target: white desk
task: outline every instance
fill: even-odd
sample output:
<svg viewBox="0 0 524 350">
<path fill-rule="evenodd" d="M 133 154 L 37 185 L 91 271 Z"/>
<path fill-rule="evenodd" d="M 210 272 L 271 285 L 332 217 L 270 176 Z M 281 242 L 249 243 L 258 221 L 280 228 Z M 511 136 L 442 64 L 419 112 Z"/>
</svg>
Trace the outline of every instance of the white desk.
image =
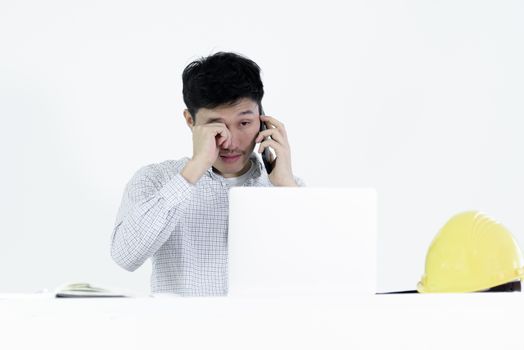
<svg viewBox="0 0 524 350">
<path fill-rule="evenodd" d="M 524 296 L 520 293 L 495 293 L 487 294 L 425 295 L 383 295 L 355 298 L 333 298 L 329 299 L 307 298 L 234 299 L 230 298 L 185 298 L 77 299 L 17 298 L 0 295 L 0 349 L 239 349 L 376 349 L 499 349 L 503 346 L 510 346 L 514 349 L 524 349 L 522 338 L 524 331 L 521 322 L 521 315 L 524 308 Z"/>
</svg>

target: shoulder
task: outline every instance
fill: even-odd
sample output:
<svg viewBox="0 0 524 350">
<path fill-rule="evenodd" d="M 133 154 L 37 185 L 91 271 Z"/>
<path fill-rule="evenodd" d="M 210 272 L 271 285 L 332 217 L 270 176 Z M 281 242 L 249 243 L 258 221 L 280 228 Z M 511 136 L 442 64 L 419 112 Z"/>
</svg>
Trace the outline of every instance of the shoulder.
<svg viewBox="0 0 524 350">
<path fill-rule="evenodd" d="M 134 174 L 129 183 L 131 185 L 143 184 L 148 183 L 158 189 L 175 176 L 183 169 L 189 159 L 186 157 L 178 160 L 167 160 L 157 163 L 150 163 L 139 168 Z"/>
</svg>

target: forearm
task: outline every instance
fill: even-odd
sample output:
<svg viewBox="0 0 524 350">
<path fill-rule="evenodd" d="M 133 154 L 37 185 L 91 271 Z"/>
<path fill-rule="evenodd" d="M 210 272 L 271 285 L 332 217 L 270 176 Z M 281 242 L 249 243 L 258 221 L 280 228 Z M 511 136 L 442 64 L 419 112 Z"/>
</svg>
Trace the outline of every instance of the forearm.
<svg viewBox="0 0 524 350">
<path fill-rule="evenodd" d="M 114 228 L 111 241 L 111 255 L 114 261 L 126 270 L 134 271 L 158 250 L 167 240 L 183 213 L 192 187 L 179 174 L 169 181 L 163 188 L 138 202 L 133 203 L 125 194 Z"/>
<path fill-rule="evenodd" d="M 187 163 L 183 169 L 182 168 L 181 174 L 188 182 L 195 185 L 209 167 L 202 162 L 200 162 L 192 159 L 187 162 Z"/>
</svg>

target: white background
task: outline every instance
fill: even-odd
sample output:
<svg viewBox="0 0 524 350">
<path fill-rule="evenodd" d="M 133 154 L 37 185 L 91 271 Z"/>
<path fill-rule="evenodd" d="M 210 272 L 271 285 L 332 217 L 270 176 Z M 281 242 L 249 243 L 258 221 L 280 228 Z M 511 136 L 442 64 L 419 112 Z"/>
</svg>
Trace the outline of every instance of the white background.
<svg viewBox="0 0 524 350">
<path fill-rule="evenodd" d="M 131 274 L 110 261 L 109 239 L 124 186 L 136 170 L 146 164 L 191 155 L 191 134 L 183 122 L 182 69 L 194 59 L 222 50 L 239 52 L 259 63 L 266 92 L 264 111 L 286 123 L 292 147 L 294 171 L 310 186 L 376 187 L 379 197 L 378 290 L 413 289 L 423 271 L 425 252 L 435 234 L 451 215 L 470 208 L 484 211 L 503 223 L 524 243 L 523 129 L 524 63 L 524 3 L 517 1 L 341 1 L 306 2 L 186 1 L 1 1 L 0 6 L 0 216 L 0 292 L 27 292 L 56 287 L 63 282 L 82 280 L 144 292 L 149 290 L 150 263 Z"/>
</svg>

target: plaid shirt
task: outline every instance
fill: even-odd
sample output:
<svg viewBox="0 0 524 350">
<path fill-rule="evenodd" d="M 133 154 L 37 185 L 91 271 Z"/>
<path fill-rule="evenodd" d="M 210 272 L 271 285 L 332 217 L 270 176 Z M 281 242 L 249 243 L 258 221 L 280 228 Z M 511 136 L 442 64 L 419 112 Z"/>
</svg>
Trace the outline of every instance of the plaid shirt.
<svg viewBox="0 0 524 350">
<path fill-rule="evenodd" d="M 228 222 L 228 192 L 229 186 L 223 177 L 213 172 L 211 167 L 195 185 L 188 182 L 180 173 L 190 158 L 185 158 L 178 160 L 168 160 L 161 163 L 147 165 L 138 170 L 126 186 L 111 237 L 111 257 L 124 269 L 134 271 L 151 257 L 152 261 L 151 293 L 174 293 L 186 296 L 207 296 L 226 295 L 228 288 L 228 255 L 227 244 Z M 254 152 L 250 157 L 254 164 L 244 186 L 272 186 L 264 167 Z M 295 178 L 299 186 L 305 185 L 300 179 Z"/>
</svg>

